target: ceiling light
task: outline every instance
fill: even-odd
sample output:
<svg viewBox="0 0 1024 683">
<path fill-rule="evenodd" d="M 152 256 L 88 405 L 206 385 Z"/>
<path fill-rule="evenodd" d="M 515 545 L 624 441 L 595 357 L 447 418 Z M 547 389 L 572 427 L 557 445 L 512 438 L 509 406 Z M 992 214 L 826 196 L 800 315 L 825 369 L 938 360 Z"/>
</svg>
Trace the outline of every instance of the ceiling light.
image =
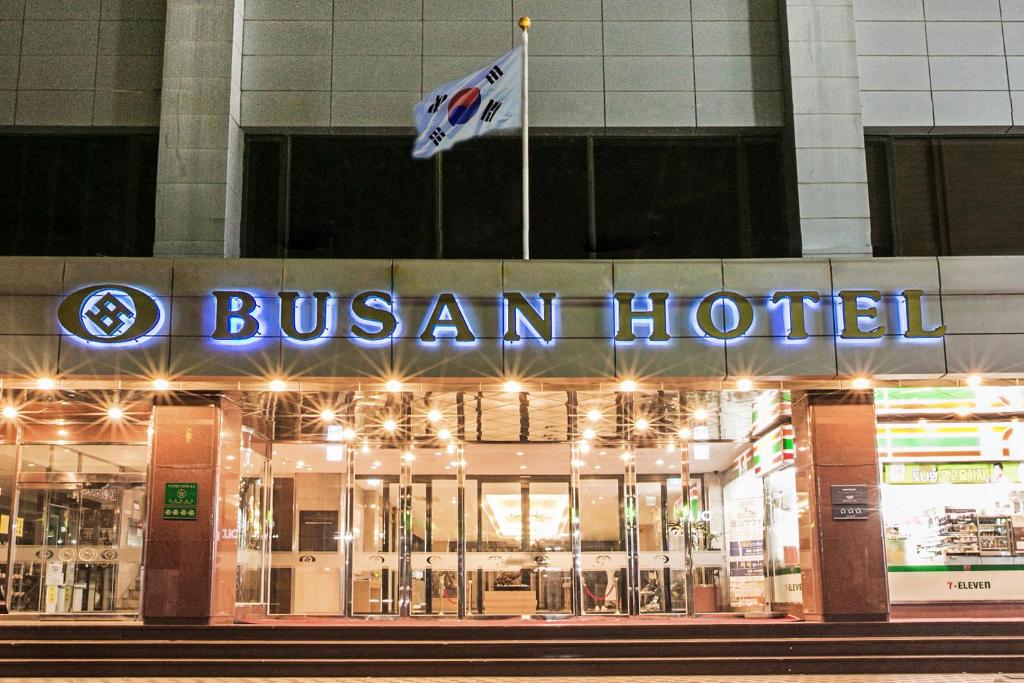
<svg viewBox="0 0 1024 683">
<path fill-rule="evenodd" d="M 395 420 L 391 418 L 388 418 L 383 421 L 383 429 L 388 432 L 394 432 L 397 428 L 397 424 Z"/>
<path fill-rule="evenodd" d="M 860 377 L 856 377 L 851 382 L 851 387 L 856 390 L 862 390 L 867 389 L 871 386 L 871 382 L 868 378 Z"/>
<path fill-rule="evenodd" d="M 596 431 L 592 428 L 585 428 L 582 434 L 584 439 L 593 440 L 596 436 Z"/>
<path fill-rule="evenodd" d="M 631 454 L 627 451 L 628 452 L 623 452 L 620 457 L 623 461 L 628 462 L 631 458 Z"/>
<path fill-rule="evenodd" d="M 334 410 L 330 409 L 323 409 L 319 415 L 321 420 L 325 422 L 333 422 L 336 418 L 336 414 Z"/>
<path fill-rule="evenodd" d="M 666 451 L 670 453 L 674 452 L 676 450 L 676 446 L 675 443 L 670 441 L 666 447 Z"/>
<path fill-rule="evenodd" d="M 349 441 L 355 439 L 357 435 L 355 431 L 350 427 L 345 427 L 342 431 L 342 440 Z M 365 445 L 364 448 L 369 449 Z"/>
<path fill-rule="evenodd" d="M 626 392 L 635 392 L 637 389 L 637 383 L 633 380 L 625 380 L 621 382 L 620 387 L 621 391 Z"/>
<path fill-rule="evenodd" d="M 578 446 L 579 452 L 586 453 L 590 452 L 591 448 L 590 444 L 585 441 L 581 441 Z"/>
<path fill-rule="evenodd" d="M 153 380 L 152 385 L 153 389 L 156 390 L 161 391 L 169 389 L 170 385 L 167 379 L 159 378 Z"/>
<path fill-rule="evenodd" d="M 116 406 L 112 406 L 107 409 L 107 417 L 113 420 L 118 420 L 122 419 L 124 415 L 124 410 Z"/>
<path fill-rule="evenodd" d="M 438 422 L 442 419 L 442 415 L 439 409 L 430 409 L 427 415 L 427 419 L 432 423 Z"/>
<path fill-rule="evenodd" d="M 284 391 L 286 388 L 286 383 L 282 380 L 276 379 L 269 382 L 269 387 L 271 391 L 276 392 Z"/>
<path fill-rule="evenodd" d="M 646 431 L 650 425 L 649 421 L 645 418 L 640 418 L 636 420 L 636 428 L 640 431 Z"/>
<path fill-rule="evenodd" d="M 400 392 L 402 389 L 402 384 L 399 380 L 395 379 L 390 380 L 386 381 L 384 386 L 386 391 L 393 393 Z"/>
<path fill-rule="evenodd" d="M 402 454 L 402 460 L 407 463 L 415 460 L 415 457 L 412 452 L 407 451 Z"/>
<path fill-rule="evenodd" d="M 509 380 L 504 383 L 504 391 L 507 393 L 521 393 L 522 388 L 519 382 L 513 380 Z"/>
<path fill-rule="evenodd" d="M 451 438 L 451 431 L 445 428 L 441 428 L 443 429 L 438 430 L 437 435 L 439 439 L 447 441 Z"/>
<path fill-rule="evenodd" d="M 680 439 L 685 440 L 689 439 L 691 435 L 691 430 L 687 427 L 684 426 L 679 428 L 678 432 L 677 432 Z"/>
<path fill-rule="evenodd" d="M 49 390 L 54 388 L 56 383 L 53 379 L 49 378 L 39 378 L 36 382 L 37 388 L 43 390 Z"/>
<path fill-rule="evenodd" d="M 657 459 L 655 462 L 655 464 L 660 466 L 665 464 L 663 459 Z"/>
<path fill-rule="evenodd" d="M 596 409 L 592 409 L 587 412 L 587 419 L 591 422 L 597 422 L 601 420 L 602 416 L 601 412 Z"/>
<path fill-rule="evenodd" d="M 694 410 L 692 414 L 693 418 L 698 421 L 703 421 L 707 419 L 708 415 L 707 410 L 702 408 L 697 408 L 699 409 Z"/>
<path fill-rule="evenodd" d="M 519 469 L 521 470 L 525 470 L 527 469 L 527 465 L 520 465 Z"/>
<path fill-rule="evenodd" d="M 454 443 L 449 443 L 447 447 L 446 448 L 446 452 L 449 454 L 453 454 L 457 451 L 456 446 Z"/>
<path fill-rule="evenodd" d="M 749 378 L 744 378 L 737 381 L 737 389 L 744 392 L 749 391 L 753 388 L 753 383 Z"/>
<path fill-rule="evenodd" d="M 966 382 L 969 387 L 976 387 L 980 386 L 982 382 L 982 378 L 977 375 L 972 375 L 966 378 Z"/>
<path fill-rule="evenodd" d="M 8 405 L 3 407 L 2 411 L 0 411 L 4 419 L 12 420 L 17 418 L 19 414 L 18 409 L 10 405 Z"/>
</svg>

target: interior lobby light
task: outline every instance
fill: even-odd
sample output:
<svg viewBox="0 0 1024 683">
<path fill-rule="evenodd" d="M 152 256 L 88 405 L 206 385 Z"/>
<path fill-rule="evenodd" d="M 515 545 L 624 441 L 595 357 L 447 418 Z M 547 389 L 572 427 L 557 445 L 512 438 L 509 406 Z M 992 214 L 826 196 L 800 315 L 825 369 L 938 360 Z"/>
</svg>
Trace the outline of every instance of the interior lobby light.
<svg viewBox="0 0 1024 683">
<path fill-rule="evenodd" d="M 970 387 L 974 388 L 980 386 L 982 382 L 982 378 L 977 375 L 971 375 L 966 378 L 966 384 Z"/>
<path fill-rule="evenodd" d="M 37 388 L 43 390 L 50 390 L 54 388 L 56 384 L 52 378 L 43 377 L 36 380 L 36 384 Z"/>
<path fill-rule="evenodd" d="M 413 453 L 409 451 L 407 451 L 402 454 L 402 460 L 407 463 L 415 460 L 415 457 Z"/>
<path fill-rule="evenodd" d="M 124 410 L 117 406 L 112 406 L 107 409 L 107 415 L 109 419 L 116 420 L 121 420 L 124 416 Z"/>
<path fill-rule="evenodd" d="M 319 415 L 321 420 L 325 422 L 333 422 L 336 418 L 336 414 L 334 410 L 330 409 L 323 409 Z"/>
<path fill-rule="evenodd" d="M 678 432 L 677 432 L 680 439 L 685 440 L 689 439 L 691 436 L 691 430 L 687 427 L 684 426 L 679 428 Z"/>
<path fill-rule="evenodd" d="M 275 379 L 270 382 L 269 385 L 270 390 L 274 392 L 280 392 L 286 390 L 286 384 L 283 380 Z"/>
<path fill-rule="evenodd" d="M 504 383 L 504 391 L 507 393 L 520 393 L 522 389 L 521 384 L 514 380 L 509 380 Z"/>
<path fill-rule="evenodd" d="M 451 434 L 449 430 L 445 428 L 441 428 L 443 429 L 438 430 L 437 435 L 439 439 L 446 441 L 451 438 Z"/>
<path fill-rule="evenodd" d="M 693 418 L 698 421 L 703 421 L 707 419 L 708 415 L 707 409 L 699 408 L 694 410 L 692 414 Z"/>
<path fill-rule="evenodd" d="M 856 377 L 851 382 L 851 388 L 858 390 L 863 390 L 868 389 L 871 385 L 870 379 L 863 377 Z"/>
<path fill-rule="evenodd" d="M 3 406 L 3 408 L 0 412 L 4 419 L 13 420 L 17 418 L 19 414 L 19 412 L 17 408 L 11 405 Z"/>
<path fill-rule="evenodd" d="M 449 443 L 445 451 L 449 454 L 454 454 L 456 451 L 456 447 L 454 443 Z"/>
<path fill-rule="evenodd" d="M 636 420 L 635 425 L 638 431 L 646 431 L 650 425 L 649 421 L 645 418 L 640 418 Z"/>
<path fill-rule="evenodd" d="M 972 409 L 968 406 L 964 405 L 957 408 L 955 412 L 958 416 L 962 417 L 966 417 L 972 414 Z"/>
<path fill-rule="evenodd" d="M 400 392 L 402 389 L 402 384 L 399 380 L 395 379 L 390 380 L 386 381 L 384 386 L 386 391 L 393 393 Z"/>
<path fill-rule="evenodd" d="M 169 389 L 170 385 L 169 381 L 162 378 L 158 378 L 153 380 L 152 385 L 153 390 L 163 391 Z"/>
<path fill-rule="evenodd" d="M 596 409 L 592 409 L 587 412 L 587 419 L 591 422 L 597 422 L 601 420 L 602 416 L 600 411 Z"/>
<path fill-rule="evenodd" d="M 345 427 L 342 431 L 342 439 L 345 441 L 350 441 L 356 438 L 356 434 L 355 430 L 350 427 Z"/>
<path fill-rule="evenodd" d="M 579 452 L 584 453 L 584 454 L 590 452 L 591 446 L 587 441 L 581 441 L 578 446 Z"/>
<path fill-rule="evenodd" d="M 753 388 L 753 383 L 749 378 L 743 378 L 737 381 L 737 389 L 744 392 L 749 391 Z"/>
<path fill-rule="evenodd" d="M 584 429 L 582 435 L 584 439 L 589 440 L 593 440 L 596 436 L 596 432 L 593 428 L 589 428 Z"/>
<path fill-rule="evenodd" d="M 441 421 L 442 417 L 440 410 L 436 409 L 432 409 L 428 411 L 427 418 L 431 423 L 435 423 Z"/>
<path fill-rule="evenodd" d="M 394 432 L 397 428 L 397 424 L 395 420 L 391 418 L 388 418 L 384 420 L 382 425 L 384 430 L 388 432 Z"/>
<path fill-rule="evenodd" d="M 621 382 L 620 387 L 621 391 L 626 392 L 635 392 L 637 389 L 637 385 L 636 381 L 632 380 L 625 380 Z"/>
</svg>

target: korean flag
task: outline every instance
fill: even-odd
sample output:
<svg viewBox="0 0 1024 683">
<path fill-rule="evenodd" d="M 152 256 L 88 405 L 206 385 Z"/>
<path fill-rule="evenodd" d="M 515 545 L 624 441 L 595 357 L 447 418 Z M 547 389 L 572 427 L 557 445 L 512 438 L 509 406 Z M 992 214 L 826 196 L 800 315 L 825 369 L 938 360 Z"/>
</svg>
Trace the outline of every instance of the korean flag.
<svg viewBox="0 0 1024 683">
<path fill-rule="evenodd" d="M 520 45 L 478 71 L 459 80 L 450 82 L 432 91 L 414 107 L 415 123 L 418 133 L 413 150 L 413 157 L 425 159 L 460 142 L 498 129 L 515 128 L 521 126 L 523 49 Z"/>
</svg>

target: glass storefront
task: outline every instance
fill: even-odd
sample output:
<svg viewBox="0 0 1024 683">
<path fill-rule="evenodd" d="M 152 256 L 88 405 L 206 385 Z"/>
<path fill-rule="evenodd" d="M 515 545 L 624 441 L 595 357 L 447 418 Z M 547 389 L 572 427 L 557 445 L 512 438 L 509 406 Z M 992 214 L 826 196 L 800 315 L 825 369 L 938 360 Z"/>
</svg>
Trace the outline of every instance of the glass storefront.
<svg viewBox="0 0 1024 683">
<path fill-rule="evenodd" d="M 0 522 L 6 542 L 4 562 L 9 568 L 4 589 L 10 614 L 80 615 L 138 614 L 141 596 L 142 556 L 145 523 L 150 403 L 143 399 L 129 399 L 107 395 L 80 395 L 55 398 L 37 406 L 16 431 L 16 445 L 4 444 L 2 457 L 17 487 L 6 497 Z M 8 530 L 14 529 L 13 545 Z"/>
<path fill-rule="evenodd" d="M 876 391 L 882 508 L 891 601 L 897 603 L 1024 601 L 1024 432 L 1016 416 L 1024 410 L 1024 393 L 1017 387 L 951 389 L 885 389 Z"/>
<path fill-rule="evenodd" d="M 460 407 L 455 396 L 366 394 L 344 404 L 338 396 L 297 396 L 282 408 L 272 462 L 274 527 L 271 535 L 270 612 L 277 615 L 346 615 L 374 617 L 486 618 L 690 614 L 766 609 L 767 602 L 799 603 L 799 595 L 767 597 L 762 554 L 767 533 L 772 576 L 799 576 L 791 428 L 774 420 L 766 431 L 752 423 L 756 394 L 635 395 L 607 394 L 503 396 L 497 391 Z M 735 485 L 722 486 L 732 470 L 785 440 L 786 456 L 750 475 L 756 490 L 750 501 L 734 500 Z M 742 544 L 729 525 L 749 508 L 759 515 Z M 743 547 L 744 577 L 739 579 L 729 548 L 738 543 Z M 531 415 L 528 401 L 549 414 Z M 536 428 L 545 438 L 523 439 Z M 510 408 L 518 421 L 509 425 Z"/>
</svg>

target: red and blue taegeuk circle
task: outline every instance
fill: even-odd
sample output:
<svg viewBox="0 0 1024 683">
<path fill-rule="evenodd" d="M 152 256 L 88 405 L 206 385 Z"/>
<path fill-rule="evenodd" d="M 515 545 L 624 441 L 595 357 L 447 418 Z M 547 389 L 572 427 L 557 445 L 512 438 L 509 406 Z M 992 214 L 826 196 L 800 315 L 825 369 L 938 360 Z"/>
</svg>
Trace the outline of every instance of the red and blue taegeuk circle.
<svg viewBox="0 0 1024 683">
<path fill-rule="evenodd" d="M 480 92 L 479 88 L 473 87 L 462 89 L 453 96 L 448 105 L 448 120 L 451 125 L 458 125 L 463 124 L 471 120 L 478 110 L 481 102 Z"/>
</svg>

